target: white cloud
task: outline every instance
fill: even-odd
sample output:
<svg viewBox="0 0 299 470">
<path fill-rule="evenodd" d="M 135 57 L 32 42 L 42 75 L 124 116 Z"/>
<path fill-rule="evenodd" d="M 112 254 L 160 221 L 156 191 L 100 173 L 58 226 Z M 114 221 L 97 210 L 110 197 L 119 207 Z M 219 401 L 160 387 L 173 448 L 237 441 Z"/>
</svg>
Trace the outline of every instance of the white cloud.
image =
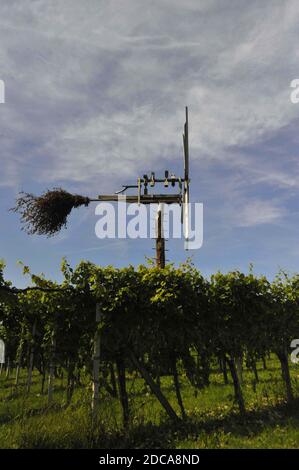
<svg viewBox="0 0 299 470">
<path fill-rule="evenodd" d="M 242 227 L 249 227 L 264 224 L 274 223 L 281 219 L 282 217 L 286 215 L 286 211 L 282 208 L 278 206 L 270 201 L 254 200 L 256 201 L 249 201 L 241 208 L 235 214 L 235 225 Z"/>
</svg>

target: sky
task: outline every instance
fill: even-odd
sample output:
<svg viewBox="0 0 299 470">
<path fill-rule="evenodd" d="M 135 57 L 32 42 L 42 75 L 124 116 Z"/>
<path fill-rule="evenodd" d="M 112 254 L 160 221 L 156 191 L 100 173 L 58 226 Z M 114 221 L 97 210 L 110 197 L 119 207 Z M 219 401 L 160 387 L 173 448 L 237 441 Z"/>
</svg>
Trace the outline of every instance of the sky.
<svg viewBox="0 0 299 470">
<path fill-rule="evenodd" d="M 20 191 L 37 193 L 56 187 L 88 196 L 114 192 L 126 183 L 136 184 L 136 177 L 152 170 L 161 176 L 166 168 L 182 174 L 182 132 L 185 105 L 189 106 L 190 140 L 191 201 L 204 203 L 204 240 L 202 248 L 186 252 L 182 240 L 170 240 L 167 244 L 167 260 L 178 263 L 191 256 L 196 266 L 207 276 L 218 270 L 247 269 L 252 262 L 256 272 L 272 277 L 281 268 L 294 272 L 299 269 L 299 105 L 290 101 L 290 82 L 299 76 L 299 5 L 297 0 L 266 0 L 262 1 L 224 0 L 52 0 L 0 0 L 0 78 L 5 84 L 5 103 L 0 105 L 0 257 L 6 261 L 6 277 L 19 287 L 27 284 L 18 261 L 30 266 L 32 272 L 60 280 L 60 261 L 64 255 L 73 266 L 83 258 L 102 265 L 123 266 L 142 263 L 154 254 L 154 240 L 99 240 L 95 234 L 95 206 L 77 209 L 71 215 L 68 228 L 55 237 L 30 236 L 22 231 L 18 215 L 8 211 Z"/>
</svg>

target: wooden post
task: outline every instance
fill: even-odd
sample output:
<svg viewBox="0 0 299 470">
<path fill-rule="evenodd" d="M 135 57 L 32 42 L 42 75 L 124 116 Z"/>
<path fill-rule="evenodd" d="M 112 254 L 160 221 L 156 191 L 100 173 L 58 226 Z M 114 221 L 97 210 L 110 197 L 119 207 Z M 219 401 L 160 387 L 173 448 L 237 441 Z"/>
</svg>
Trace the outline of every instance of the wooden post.
<svg viewBox="0 0 299 470">
<path fill-rule="evenodd" d="M 117 367 L 119 390 L 119 395 L 123 413 L 123 423 L 125 428 L 128 426 L 129 422 L 129 403 L 127 391 L 126 386 L 126 372 L 125 363 L 123 359 L 124 358 L 119 358 L 116 363 Z"/>
<path fill-rule="evenodd" d="M 177 368 L 176 359 L 177 358 L 173 357 L 173 377 L 175 390 L 178 404 L 180 408 L 182 417 L 184 419 L 186 416 L 180 389 L 179 376 Z"/>
<path fill-rule="evenodd" d="M 20 372 L 22 359 L 23 347 L 23 340 L 21 340 L 21 344 L 20 347 L 18 360 L 16 369 L 15 386 L 16 387 L 18 387 L 19 381 Z"/>
<path fill-rule="evenodd" d="M 0 339 L 0 376 L 2 375 L 3 367 L 5 367 L 5 345 L 2 339 Z"/>
<path fill-rule="evenodd" d="M 156 239 L 156 261 L 157 267 L 162 268 L 162 270 L 165 266 L 165 241 L 163 231 L 163 206 L 159 204 L 158 210 L 157 213 L 157 223 L 156 228 L 157 232 Z"/>
<path fill-rule="evenodd" d="M 30 349 L 29 365 L 28 369 L 27 386 L 27 393 L 29 393 L 31 387 L 32 379 L 33 364 L 34 358 L 34 343 L 36 331 L 36 324 L 37 320 L 35 319 L 32 330 L 32 340 L 33 342 Z"/>
<path fill-rule="evenodd" d="M 224 380 L 224 384 L 226 385 L 230 382 L 228 380 L 227 367 L 227 363 L 225 355 L 221 356 L 223 357 L 220 357 L 221 366 Z"/>
<path fill-rule="evenodd" d="M 100 304 L 96 303 L 96 330 L 94 338 L 94 342 L 93 365 L 93 371 L 92 394 L 92 416 L 93 420 L 96 418 L 99 399 L 99 379 L 100 357 L 100 334 L 98 330 L 98 325 L 101 319 Z"/>
<path fill-rule="evenodd" d="M 241 415 L 244 416 L 246 411 L 245 409 L 245 405 L 242 390 L 239 379 L 235 362 L 235 359 L 232 354 L 231 356 L 226 359 L 228 363 L 233 381 L 234 388 L 236 401 L 237 401 Z"/>
<path fill-rule="evenodd" d="M 21 333 L 21 337 L 18 350 L 17 364 L 16 371 L 15 383 L 15 387 L 18 387 L 19 381 L 20 371 L 22 362 L 23 352 L 23 345 L 24 341 L 23 337 L 24 333 L 24 326 L 22 326 Z"/>
<path fill-rule="evenodd" d="M 55 327 L 52 333 L 51 348 L 51 353 L 49 370 L 48 385 L 48 405 L 52 404 L 53 396 L 53 384 L 54 378 L 55 358 L 56 340 Z"/>
<path fill-rule="evenodd" d="M 10 359 L 8 356 L 7 360 L 6 373 L 6 374 L 5 378 L 8 379 L 10 375 Z"/>
<path fill-rule="evenodd" d="M 243 360 L 242 355 L 238 355 L 235 361 L 238 375 L 240 383 L 241 384 L 243 384 Z"/>
<path fill-rule="evenodd" d="M 265 356 L 264 354 L 261 358 L 262 359 L 263 367 L 264 370 L 267 370 L 267 366 Z"/>
<path fill-rule="evenodd" d="M 290 403 L 294 398 L 291 379 L 289 366 L 288 359 L 288 354 L 286 349 L 282 349 L 282 350 L 275 352 L 278 357 L 281 365 L 282 377 L 285 385 L 286 391 L 287 401 Z"/>
<path fill-rule="evenodd" d="M 137 359 L 135 355 L 131 352 L 130 358 L 133 364 L 140 373 L 149 387 L 160 403 L 165 410 L 169 417 L 174 421 L 178 422 L 180 420 L 176 413 L 160 389 L 154 381 L 142 363 Z"/>
</svg>

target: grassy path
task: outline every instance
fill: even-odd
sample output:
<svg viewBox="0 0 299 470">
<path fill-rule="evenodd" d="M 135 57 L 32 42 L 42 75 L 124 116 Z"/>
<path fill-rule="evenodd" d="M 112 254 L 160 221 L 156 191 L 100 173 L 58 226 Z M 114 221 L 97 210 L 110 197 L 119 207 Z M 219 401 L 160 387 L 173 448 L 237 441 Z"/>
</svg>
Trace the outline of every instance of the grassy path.
<svg viewBox="0 0 299 470">
<path fill-rule="evenodd" d="M 108 396 L 101 396 L 99 411 L 99 422 L 95 430 L 91 432 L 91 419 L 89 407 L 90 393 L 88 384 L 76 389 L 72 403 L 67 409 L 64 405 L 65 396 L 64 383 L 59 379 L 55 381 L 54 402 L 52 408 L 47 407 L 47 396 L 40 393 L 41 381 L 38 373 L 34 373 L 32 391 L 28 397 L 25 393 L 25 371 L 21 375 L 20 386 L 15 390 L 13 376 L 6 380 L 3 373 L 0 379 L 0 448 L 88 448 L 92 447 L 105 448 L 232 448 L 299 448 L 299 397 L 290 405 L 285 405 L 284 392 L 278 363 L 272 359 L 268 364 L 268 369 L 263 371 L 261 363 L 258 369 L 260 381 L 256 383 L 251 371 L 245 371 L 243 389 L 248 412 L 245 421 L 241 420 L 234 400 L 232 384 L 224 385 L 222 375 L 215 370 L 211 377 L 211 386 L 202 390 L 196 390 L 181 376 L 183 399 L 188 419 L 176 426 L 169 422 L 159 404 L 145 386 L 142 379 L 130 377 L 128 387 L 130 392 L 131 424 L 129 430 L 123 431 L 121 423 L 121 412 L 118 400 Z M 170 377 L 162 377 L 162 386 L 172 405 L 179 411 Z M 291 367 L 295 396 L 299 396 L 299 365 Z"/>
</svg>

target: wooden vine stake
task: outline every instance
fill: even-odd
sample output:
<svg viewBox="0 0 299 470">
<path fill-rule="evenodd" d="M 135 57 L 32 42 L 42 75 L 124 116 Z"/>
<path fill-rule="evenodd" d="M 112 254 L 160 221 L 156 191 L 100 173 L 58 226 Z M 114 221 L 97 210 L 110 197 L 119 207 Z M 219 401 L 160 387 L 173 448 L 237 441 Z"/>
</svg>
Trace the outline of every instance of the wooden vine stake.
<svg viewBox="0 0 299 470">
<path fill-rule="evenodd" d="M 6 372 L 6 377 L 5 375 L 6 380 L 9 379 L 10 373 L 10 358 L 8 355 L 7 359 Z"/>
<path fill-rule="evenodd" d="M 52 404 L 53 398 L 53 385 L 54 379 L 55 361 L 56 341 L 56 332 L 54 327 L 52 334 L 51 345 L 50 367 L 49 365 L 48 389 L 48 405 Z"/>
<path fill-rule="evenodd" d="M 36 330 L 36 319 L 35 319 L 32 330 L 32 343 L 30 349 L 29 363 L 27 381 L 27 393 L 29 393 L 31 387 L 32 379 L 33 366 L 34 358 L 34 345 Z"/>
<path fill-rule="evenodd" d="M 139 372 L 145 381 L 149 386 L 153 393 L 159 401 L 162 406 L 170 418 L 171 419 L 176 422 L 181 421 L 172 407 L 167 399 L 162 392 L 160 388 L 154 381 L 144 366 L 141 361 L 139 361 L 135 354 L 131 352 L 130 356 L 133 364 Z"/>
<path fill-rule="evenodd" d="M 5 363 L 5 344 L 3 340 L 1 338 L 0 340 L 0 377 L 2 374 L 3 366 Z"/>
<path fill-rule="evenodd" d="M 21 339 L 19 345 L 19 347 L 17 353 L 17 365 L 16 369 L 15 386 L 17 388 L 19 384 L 19 380 L 22 362 L 23 353 L 24 339 L 23 334 L 24 336 L 24 326 L 23 324 L 21 331 Z"/>
<path fill-rule="evenodd" d="M 100 357 L 100 333 L 98 330 L 98 325 L 101 319 L 100 304 L 96 303 L 96 332 L 94 338 L 94 342 L 93 365 L 93 370 L 92 393 L 92 401 L 91 405 L 92 409 L 92 420 L 94 424 L 96 420 L 99 400 L 99 379 Z"/>
</svg>

